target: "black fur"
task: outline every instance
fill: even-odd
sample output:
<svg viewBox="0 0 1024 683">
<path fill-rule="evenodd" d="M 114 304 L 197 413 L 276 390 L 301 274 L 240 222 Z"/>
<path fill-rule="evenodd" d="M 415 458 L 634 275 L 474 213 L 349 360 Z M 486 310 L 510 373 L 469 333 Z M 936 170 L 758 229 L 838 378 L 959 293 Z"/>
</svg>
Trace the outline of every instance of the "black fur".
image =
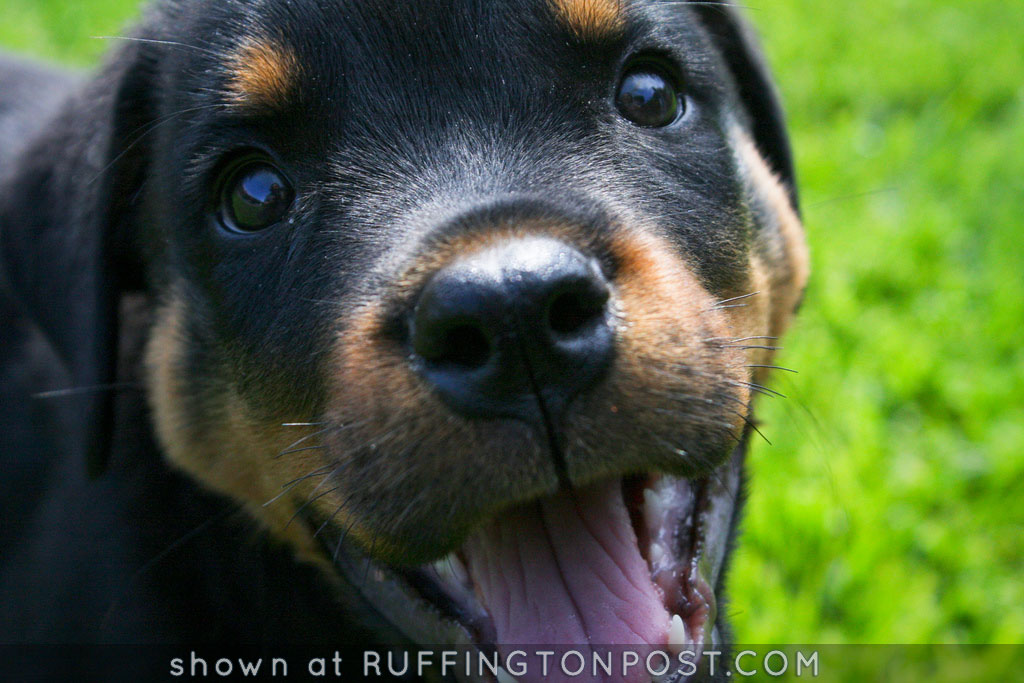
<svg viewBox="0 0 1024 683">
<path fill-rule="evenodd" d="M 0 61 L 0 378 L 0 468 L 5 473 L 0 512 L 0 642 L 398 642 L 402 638 L 352 590 L 329 585 L 282 547 L 263 538 L 237 508 L 164 465 L 142 392 L 141 354 L 153 307 L 176 281 L 190 305 L 188 374 L 211 383 L 210 367 L 230 368 L 257 411 L 317 414 L 323 403 L 322 352 L 336 331 L 321 302 L 350 300 L 383 284 L 379 264 L 422 243 L 424 226 L 443 224 L 496 196 L 538 199 L 574 214 L 602 213 L 601 200 L 635 201 L 648 217 L 678 226 L 670 236 L 712 293 L 726 293 L 744 277 L 749 234 L 731 228 L 745 209 L 731 154 L 721 146 L 722 124 L 728 114 L 749 125 L 759 146 L 796 196 L 791 156 L 776 97 L 756 48 L 736 13 L 727 7 L 648 1 L 633 2 L 624 34 L 587 42 L 550 19 L 544 0 L 414 3 L 178 1 L 160 3 L 96 74 L 85 79 L 7 59 Z M 209 187 L 225 154 L 240 146 L 271 150 L 307 197 L 286 229 L 241 240 L 210 229 Z M 638 49 L 668 54 L 682 63 L 699 116 L 685 133 L 652 134 L 618 120 L 604 102 L 625 57 Z M 241 113 L 219 104 L 228 85 L 223 64 L 242 35 L 275 40 L 294 49 L 302 74 L 287 100 L 271 110 Z"/>
</svg>

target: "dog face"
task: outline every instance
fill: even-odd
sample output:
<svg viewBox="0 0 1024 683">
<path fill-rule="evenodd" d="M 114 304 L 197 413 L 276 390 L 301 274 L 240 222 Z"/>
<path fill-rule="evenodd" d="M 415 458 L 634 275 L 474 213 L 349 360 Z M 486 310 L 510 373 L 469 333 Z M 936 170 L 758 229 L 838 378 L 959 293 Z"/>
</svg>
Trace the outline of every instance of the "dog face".
<svg viewBox="0 0 1024 683">
<path fill-rule="evenodd" d="M 111 96 L 112 132 L 101 181 L 107 207 L 97 268 L 120 269 L 94 287 L 92 330 L 112 325 L 104 301 L 130 281 L 152 293 L 158 307 L 145 362 L 156 431 L 170 461 L 206 486 L 244 503 L 265 528 L 342 585 L 349 579 L 390 624 L 420 642 L 522 643 L 702 646 L 714 636 L 716 590 L 735 516 L 744 440 L 774 346 L 797 306 L 808 273 L 787 145 L 772 90 L 743 26 L 728 7 L 647 0 L 517 0 L 513 2 L 190 2 L 159 7 L 99 82 Z M 89 368 L 108 367 L 106 333 L 84 346 Z"/>
</svg>

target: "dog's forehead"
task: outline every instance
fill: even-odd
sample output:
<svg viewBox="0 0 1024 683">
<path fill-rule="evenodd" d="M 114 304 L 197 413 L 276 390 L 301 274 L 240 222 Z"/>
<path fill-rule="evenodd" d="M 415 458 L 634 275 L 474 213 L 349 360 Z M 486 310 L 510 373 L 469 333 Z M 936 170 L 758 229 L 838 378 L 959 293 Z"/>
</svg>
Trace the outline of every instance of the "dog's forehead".
<svg viewBox="0 0 1024 683">
<path fill-rule="evenodd" d="M 385 0 L 332 0 L 328 3 L 305 0 L 265 0 L 255 3 L 232 3 L 223 5 L 220 9 L 241 18 L 233 26 L 242 29 L 257 27 L 272 29 L 293 26 L 312 28 L 319 26 L 331 30 L 348 25 L 368 40 L 382 37 L 386 33 L 406 28 L 423 43 L 434 37 L 431 32 L 449 26 L 467 27 L 468 22 L 482 30 L 519 25 L 532 25 L 535 29 L 557 28 L 570 33 L 579 40 L 599 41 L 617 37 L 638 14 L 648 7 L 669 4 L 682 5 L 664 0 L 505 0 L 498 2 L 483 0 L 420 0 L 413 2 L 397 3 Z M 465 38 L 480 37 L 471 33 Z"/>
<path fill-rule="evenodd" d="M 482 0 L 429 0 L 407 3 L 383 2 L 379 0 L 336 0 L 329 2 L 269 0 L 252 5 L 226 5 L 201 19 L 203 26 L 189 28 L 208 35 L 225 77 L 223 87 L 230 102 L 266 107 L 282 106 L 301 89 L 331 88 L 341 81 L 352 83 L 383 75 L 395 79 L 394 88 L 419 82 L 426 73 L 431 80 L 468 74 L 484 78 L 500 73 L 503 85 L 513 89 L 538 78 L 567 75 L 577 66 L 565 57 L 577 56 L 593 67 L 595 61 L 620 54 L 624 46 L 654 28 L 665 31 L 664 16 L 671 15 L 675 29 L 695 23 L 683 3 L 648 0 L 510 0 L 504 3 Z M 687 40 L 674 42 L 673 48 L 686 49 Z M 223 31 L 225 24 L 236 30 Z"/>
</svg>

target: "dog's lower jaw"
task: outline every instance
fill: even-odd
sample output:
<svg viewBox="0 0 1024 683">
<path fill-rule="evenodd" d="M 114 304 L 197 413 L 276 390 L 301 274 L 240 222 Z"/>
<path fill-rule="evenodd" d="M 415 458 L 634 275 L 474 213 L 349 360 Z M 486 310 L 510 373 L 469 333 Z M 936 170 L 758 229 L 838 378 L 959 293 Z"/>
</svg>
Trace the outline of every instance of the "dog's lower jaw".
<svg viewBox="0 0 1024 683">
<path fill-rule="evenodd" d="M 417 645 L 475 649 L 503 660 L 518 646 L 527 645 L 600 651 L 604 648 L 624 647 L 640 652 L 664 651 L 678 667 L 679 656 L 698 663 L 705 648 L 722 645 L 717 609 L 716 589 L 724 572 L 739 505 L 746 446 L 745 438 L 726 462 L 703 479 L 689 480 L 660 475 L 619 481 L 616 486 L 601 485 L 603 492 L 619 491 L 627 507 L 637 552 L 645 567 L 651 595 L 656 596 L 657 604 L 647 604 L 648 610 L 632 608 L 632 617 L 653 617 L 658 623 L 609 625 L 596 637 L 584 631 L 585 642 L 577 642 L 565 632 L 551 636 L 552 624 L 544 624 L 550 637 L 521 642 L 533 625 L 522 617 L 523 605 L 498 607 L 487 603 L 498 589 L 479 585 L 494 578 L 493 568 L 480 567 L 480 552 L 494 548 L 471 548 L 481 543 L 479 530 L 463 549 L 435 563 L 412 570 L 399 570 L 377 563 L 349 543 L 324 545 L 334 557 L 334 568 L 370 602 L 380 615 Z M 624 633 L 643 632 L 645 642 L 604 642 Z M 695 679 L 677 672 L 667 679 L 681 682 Z M 509 625 L 510 620 L 520 619 L 519 627 Z M 633 598 L 643 601 L 643 589 Z M 639 584 L 635 575 L 627 578 Z"/>
</svg>

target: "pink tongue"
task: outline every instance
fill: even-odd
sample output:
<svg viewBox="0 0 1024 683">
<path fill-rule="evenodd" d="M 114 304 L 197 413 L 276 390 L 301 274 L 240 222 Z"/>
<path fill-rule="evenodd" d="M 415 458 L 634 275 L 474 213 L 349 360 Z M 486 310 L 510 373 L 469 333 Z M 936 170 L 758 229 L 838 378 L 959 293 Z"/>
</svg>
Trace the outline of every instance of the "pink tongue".
<svg viewBox="0 0 1024 683">
<path fill-rule="evenodd" d="M 638 544 L 623 498 L 621 482 L 612 481 L 571 493 L 565 493 L 509 511 L 470 538 L 465 549 L 469 572 L 496 627 L 499 648 L 506 656 L 513 645 L 567 645 L 586 653 L 589 645 L 666 645 L 670 617 L 650 577 L 649 567 L 639 551 Z"/>
</svg>

